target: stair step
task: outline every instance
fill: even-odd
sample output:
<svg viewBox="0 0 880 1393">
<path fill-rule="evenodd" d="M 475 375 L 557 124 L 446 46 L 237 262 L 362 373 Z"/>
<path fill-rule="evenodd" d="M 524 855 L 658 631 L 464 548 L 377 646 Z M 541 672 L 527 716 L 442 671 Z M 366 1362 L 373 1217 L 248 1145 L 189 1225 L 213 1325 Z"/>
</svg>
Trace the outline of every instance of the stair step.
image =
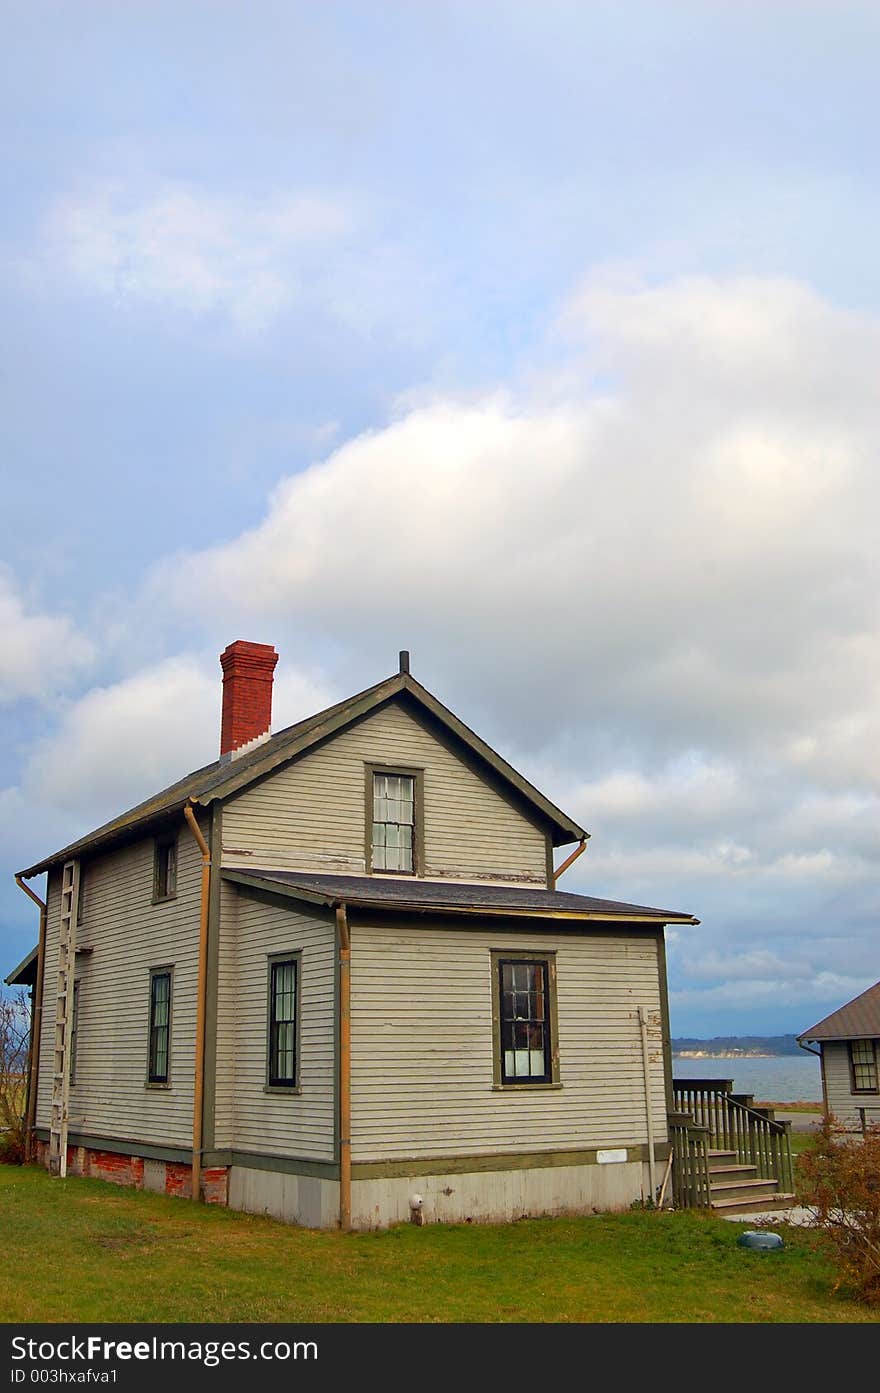
<svg viewBox="0 0 880 1393">
<path fill-rule="evenodd" d="M 725 1180 L 732 1180 L 740 1179 L 745 1180 L 758 1179 L 757 1166 L 749 1163 L 739 1163 L 709 1168 L 710 1180 L 715 1177 L 721 1177 Z"/>
<path fill-rule="evenodd" d="M 756 1213 L 784 1211 L 796 1206 L 797 1201 L 796 1195 L 789 1193 L 777 1193 L 759 1201 L 741 1199 L 713 1201 L 711 1205 L 712 1211 L 722 1215 Z"/>
<path fill-rule="evenodd" d="M 778 1193 L 778 1183 L 774 1180 L 731 1180 L 718 1185 L 710 1183 L 710 1200 L 713 1204 L 717 1201 L 747 1199 L 759 1199 L 773 1197 Z"/>
</svg>

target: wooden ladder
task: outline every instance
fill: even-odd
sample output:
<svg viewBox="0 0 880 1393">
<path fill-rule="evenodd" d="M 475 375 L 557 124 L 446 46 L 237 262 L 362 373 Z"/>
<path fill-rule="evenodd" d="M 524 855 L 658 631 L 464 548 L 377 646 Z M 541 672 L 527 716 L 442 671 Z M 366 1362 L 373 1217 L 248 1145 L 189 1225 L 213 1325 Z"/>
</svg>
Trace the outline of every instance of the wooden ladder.
<svg viewBox="0 0 880 1393">
<path fill-rule="evenodd" d="M 79 862 L 75 860 L 64 863 L 62 879 L 59 950 L 55 1018 L 55 1031 L 49 1141 L 49 1173 L 64 1178 L 67 1170 L 67 1150 L 71 1041 L 73 1021 L 73 990 L 80 875 Z"/>
</svg>

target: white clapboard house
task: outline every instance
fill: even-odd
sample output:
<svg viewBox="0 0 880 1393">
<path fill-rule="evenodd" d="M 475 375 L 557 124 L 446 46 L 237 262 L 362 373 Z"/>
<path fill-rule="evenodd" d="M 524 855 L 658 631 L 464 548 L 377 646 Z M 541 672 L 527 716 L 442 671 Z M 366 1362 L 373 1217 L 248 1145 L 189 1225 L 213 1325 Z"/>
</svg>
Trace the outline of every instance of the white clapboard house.
<svg viewBox="0 0 880 1393">
<path fill-rule="evenodd" d="M 688 914 L 566 893 L 555 887 L 567 846 L 582 850 L 588 835 L 410 675 L 407 653 L 392 677 L 285 730 L 269 734 L 275 649 L 238 640 L 224 651 L 220 759 L 19 874 L 19 883 L 47 874 L 39 946 L 7 980 L 32 986 L 35 1013 L 27 1111 L 36 1155 L 56 1174 L 95 1175 L 169 1193 L 188 1194 L 312 1226 L 366 1228 L 402 1221 L 475 1220 L 624 1208 L 657 1194 L 669 1153 L 668 1111 L 673 1107 L 663 926 L 698 922 Z"/>
<path fill-rule="evenodd" d="M 824 1110 L 846 1126 L 864 1131 L 870 1124 L 880 1124 L 880 981 L 799 1035 L 798 1040 L 805 1046 L 815 1042 L 820 1055 Z"/>
</svg>

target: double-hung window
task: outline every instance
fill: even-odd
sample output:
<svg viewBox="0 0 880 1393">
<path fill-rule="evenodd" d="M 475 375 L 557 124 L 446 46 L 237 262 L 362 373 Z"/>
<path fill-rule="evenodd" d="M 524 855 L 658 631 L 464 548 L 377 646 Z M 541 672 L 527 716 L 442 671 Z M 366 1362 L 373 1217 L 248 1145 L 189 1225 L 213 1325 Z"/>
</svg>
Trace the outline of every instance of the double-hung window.
<svg viewBox="0 0 880 1393">
<path fill-rule="evenodd" d="M 418 795 L 419 781 L 415 772 L 386 771 L 368 768 L 368 805 L 370 809 L 368 849 L 370 870 L 414 874 L 418 871 L 417 845 Z"/>
<path fill-rule="evenodd" d="M 849 1041 L 852 1088 L 853 1092 L 878 1093 L 878 1071 L 876 1045 L 873 1039 L 861 1039 Z"/>
<path fill-rule="evenodd" d="M 496 1083 L 502 1086 L 558 1083 L 558 1053 L 556 1036 L 555 955 L 502 953 L 497 951 L 493 956 L 495 1007 L 494 1013 L 495 1035 L 494 1048 Z"/>
<path fill-rule="evenodd" d="M 171 968 L 153 969 L 150 975 L 148 1063 L 147 1082 L 153 1085 L 164 1085 L 169 1083 L 172 980 Z"/>
<path fill-rule="evenodd" d="M 268 1059 L 267 1081 L 269 1088 L 296 1088 L 298 1081 L 298 1052 L 297 1048 L 299 963 L 297 955 L 269 960 Z"/>
</svg>

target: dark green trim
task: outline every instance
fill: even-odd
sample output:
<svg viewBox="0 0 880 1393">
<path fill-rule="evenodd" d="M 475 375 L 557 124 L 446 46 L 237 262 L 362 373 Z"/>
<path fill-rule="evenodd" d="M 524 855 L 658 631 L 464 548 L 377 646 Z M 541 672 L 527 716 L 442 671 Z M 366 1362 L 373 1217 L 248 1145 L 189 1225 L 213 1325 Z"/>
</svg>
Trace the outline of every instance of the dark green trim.
<svg viewBox="0 0 880 1393">
<path fill-rule="evenodd" d="M 113 1138 L 69 1131 L 67 1143 L 71 1146 L 82 1146 L 89 1149 L 185 1164 L 192 1164 L 192 1149 L 157 1145 L 126 1139 Z M 49 1137 L 49 1129 L 41 1127 L 35 1129 L 38 1139 L 47 1141 Z"/>
<path fill-rule="evenodd" d="M 216 804 L 211 809 L 208 841 L 211 859 L 209 891 L 206 999 L 202 1128 L 203 1150 L 214 1147 L 215 1133 L 217 1060 L 218 1048 L 218 990 L 221 914 L 222 804 Z"/>
<path fill-rule="evenodd" d="M 266 954 L 267 971 L 266 990 L 265 1053 L 264 1092 L 290 1096 L 301 1096 L 301 1026 L 303 983 L 303 947 L 298 947 Z M 271 1053 L 272 993 L 272 974 L 274 965 L 291 961 L 295 967 L 295 1009 L 294 1080 L 291 1084 L 270 1082 Z"/>
<path fill-rule="evenodd" d="M 668 995 L 667 969 L 664 933 L 662 929 L 657 935 L 658 976 L 660 1000 L 664 1082 L 667 1112 L 675 1112 L 675 1102 L 674 1098 L 670 1019 Z"/>
<path fill-rule="evenodd" d="M 352 1167 L 352 1180 L 358 1180 L 413 1177 L 418 1176 L 477 1173 L 590 1165 L 598 1165 L 597 1154 L 600 1150 L 626 1150 L 628 1163 L 648 1161 L 648 1148 L 646 1144 L 627 1146 L 612 1146 L 573 1151 L 552 1151 L 517 1153 L 482 1153 L 468 1156 L 413 1158 L 390 1162 L 368 1162 L 354 1163 Z M 655 1160 L 666 1161 L 670 1149 L 668 1143 L 655 1143 Z"/>
<path fill-rule="evenodd" d="M 493 1089 L 504 1092 L 512 1091 L 521 1092 L 561 1087 L 558 1031 L 556 950 L 539 951 L 522 949 L 515 946 L 507 949 L 490 948 L 492 1007 L 493 1056 Z M 505 1083 L 502 1078 L 500 1034 L 500 995 L 499 966 L 500 962 L 512 958 L 523 961 L 548 963 L 551 1046 L 551 1079 L 540 1083 Z"/>
<path fill-rule="evenodd" d="M 252 1169 L 333 1180 L 339 1180 L 339 1167 L 337 1162 L 323 1162 L 240 1151 L 233 1149 L 223 1153 L 228 1158 L 219 1164 L 233 1165 Z M 206 1166 L 210 1162 L 205 1158 L 203 1162 Z"/>
<path fill-rule="evenodd" d="M 175 963 L 154 965 L 148 969 L 148 993 L 146 1066 L 144 1087 L 151 1090 L 170 1090 L 173 1085 L 172 1054 L 174 1029 L 175 989 Z M 169 976 L 168 1020 L 167 1033 L 167 1067 L 164 1079 L 150 1080 L 152 1033 L 153 980 L 156 976 Z"/>
<path fill-rule="evenodd" d="M 381 876 L 386 873 L 380 869 L 374 871 L 372 866 L 373 778 L 374 774 L 386 774 L 408 776 L 414 780 L 413 872 L 386 872 L 391 875 L 411 875 L 417 878 L 425 875 L 425 824 L 424 767 L 401 765 L 376 760 L 364 761 L 365 817 L 365 868 L 367 874 Z"/>
<path fill-rule="evenodd" d="M 151 903 L 154 905 L 167 903 L 176 899 L 179 875 L 179 834 L 177 830 L 155 836 L 153 848 L 153 874 Z M 174 846 L 173 889 L 161 895 L 158 890 L 159 874 L 159 856 L 160 850 Z"/>
<path fill-rule="evenodd" d="M 260 1154 L 221 1148 L 217 1149 L 203 1149 L 201 1158 L 202 1169 L 237 1165 L 254 1169 L 287 1173 L 330 1179 L 338 1179 L 339 1169 L 335 1162 L 318 1162 L 302 1158 Z M 68 1135 L 69 1146 L 82 1146 L 89 1149 L 189 1165 L 192 1161 L 192 1149 L 164 1146 L 127 1139 L 112 1138 L 70 1131 Z M 34 1134 L 42 1141 L 49 1141 L 49 1128 L 37 1127 Z"/>
</svg>

